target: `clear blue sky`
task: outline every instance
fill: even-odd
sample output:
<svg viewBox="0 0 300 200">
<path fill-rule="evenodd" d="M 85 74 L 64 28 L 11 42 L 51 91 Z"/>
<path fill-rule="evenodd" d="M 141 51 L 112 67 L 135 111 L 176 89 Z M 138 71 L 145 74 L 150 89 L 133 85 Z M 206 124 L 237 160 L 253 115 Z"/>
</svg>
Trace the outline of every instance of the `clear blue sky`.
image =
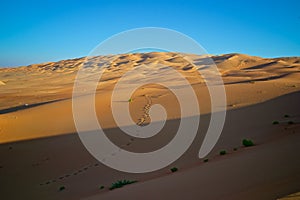
<svg viewBox="0 0 300 200">
<path fill-rule="evenodd" d="M 156 0 L 146 1 L 123 1 L 105 0 L 91 1 L 87 0 L 81 1 L 65 1 L 61 0 L 43 1 L 29 1 L 1 0 L 0 5 L 1 10 L 0 45 L 0 66 L 16 66 L 85 56 L 99 43 L 112 35 L 129 29 L 149 26 L 169 28 L 179 31 L 193 38 L 199 43 L 211 54 L 218 54 L 236 52 L 266 57 L 289 56 L 300 56 L 300 0 L 268 1 L 260 0 L 233 1 L 227 0 L 221 1 L 192 1 L 184 0 L 160 1 Z"/>
</svg>

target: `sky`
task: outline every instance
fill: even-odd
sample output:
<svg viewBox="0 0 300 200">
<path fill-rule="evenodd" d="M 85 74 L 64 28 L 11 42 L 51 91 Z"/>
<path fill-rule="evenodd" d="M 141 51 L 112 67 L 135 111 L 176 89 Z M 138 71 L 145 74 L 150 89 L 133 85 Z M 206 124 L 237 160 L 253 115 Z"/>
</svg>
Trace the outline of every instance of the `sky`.
<svg viewBox="0 0 300 200">
<path fill-rule="evenodd" d="M 46 1 L 30 1 L 0 0 L 0 67 L 21 66 L 37 63 L 61 60 L 86 56 L 94 48 L 100 43 L 113 35 L 130 29 L 146 27 L 161 27 L 175 30 L 187 35 L 197 41 L 210 54 L 221 54 L 234 52 L 266 57 L 300 56 L 300 0 L 273 1 L 255 0 L 236 1 L 232 0 L 206 1 L 173 0 L 167 1 L 151 0 L 129 1 L 103 0 L 93 1 L 89 0 L 79 1 L 74 0 L 70 1 L 56 0 Z"/>
</svg>

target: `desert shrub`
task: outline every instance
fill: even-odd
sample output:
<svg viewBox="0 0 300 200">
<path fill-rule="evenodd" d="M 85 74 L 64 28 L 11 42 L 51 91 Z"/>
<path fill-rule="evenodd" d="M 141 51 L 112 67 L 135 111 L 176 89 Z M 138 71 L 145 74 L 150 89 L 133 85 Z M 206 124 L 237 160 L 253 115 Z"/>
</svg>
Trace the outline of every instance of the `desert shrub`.
<svg viewBox="0 0 300 200">
<path fill-rule="evenodd" d="M 128 98 L 128 102 L 132 102 L 133 101 L 131 97 L 129 100 Z"/>
<path fill-rule="evenodd" d="M 100 191 L 101 190 L 104 189 L 104 186 L 99 186 Z"/>
<path fill-rule="evenodd" d="M 177 169 L 179 168 L 174 167 L 170 169 L 172 173 L 173 171 L 173 173 L 179 170 Z"/>
<path fill-rule="evenodd" d="M 233 148 L 233 151 L 237 151 L 238 149 L 237 148 Z"/>
<path fill-rule="evenodd" d="M 219 154 L 221 155 L 225 155 L 227 153 L 226 150 L 221 150 Z"/>
<path fill-rule="evenodd" d="M 243 139 L 242 144 L 246 147 L 254 146 L 254 144 L 252 140 L 248 139 Z"/>
<path fill-rule="evenodd" d="M 210 159 L 206 158 L 202 161 L 204 162 L 208 162 L 209 160 Z"/>
<path fill-rule="evenodd" d="M 112 183 L 111 187 L 108 189 L 113 190 L 114 189 L 123 187 L 123 186 L 137 182 L 137 181 L 124 180 L 120 180 L 114 183 Z"/>
<path fill-rule="evenodd" d="M 275 124 L 273 125 L 278 124 L 280 123 L 277 121 L 273 121 L 272 124 Z"/>
<path fill-rule="evenodd" d="M 286 118 L 288 118 L 291 117 L 287 114 L 283 116 Z"/>
<path fill-rule="evenodd" d="M 66 189 L 65 186 L 61 186 L 59 189 L 59 191 L 62 191 Z"/>
<path fill-rule="evenodd" d="M 288 121 L 288 125 L 289 123 L 290 125 L 295 123 L 292 121 Z"/>
</svg>

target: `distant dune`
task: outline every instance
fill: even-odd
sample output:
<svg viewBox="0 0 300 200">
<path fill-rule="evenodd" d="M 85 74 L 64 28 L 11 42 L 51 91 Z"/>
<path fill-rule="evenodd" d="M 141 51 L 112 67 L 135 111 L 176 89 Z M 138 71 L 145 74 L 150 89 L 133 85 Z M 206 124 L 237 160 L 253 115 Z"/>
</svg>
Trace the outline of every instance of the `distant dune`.
<svg viewBox="0 0 300 200">
<path fill-rule="evenodd" d="M 275 199 L 300 190 L 300 103 L 300 57 L 264 58 L 235 53 L 216 56 L 211 56 L 218 68 L 224 83 L 227 97 L 227 116 L 221 138 L 213 150 L 208 156 L 209 162 L 204 162 L 196 158 L 208 125 L 211 112 L 211 103 L 207 85 L 203 77 L 199 79 L 198 71 L 210 72 L 211 66 L 207 64 L 205 57 L 196 55 L 159 52 L 152 53 L 138 53 L 95 57 L 89 64 L 91 73 L 99 68 L 98 61 L 109 61 L 110 65 L 105 72 L 97 88 L 95 105 L 99 122 L 106 130 L 108 137 L 123 148 L 132 151 L 146 151 L 153 146 L 158 147 L 163 146 L 175 135 L 180 116 L 180 111 L 173 93 L 164 87 L 154 84 L 147 85 L 134 92 L 130 106 L 131 116 L 135 124 L 144 125 L 151 121 L 148 115 L 149 109 L 153 104 L 162 104 L 167 111 L 168 120 L 162 132 L 150 140 L 135 139 L 127 135 L 122 135 L 115 122 L 110 109 L 112 89 L 124 73 L 143 63 L 153 66 L 153 73 L 161 73 L 163 78 L 164 67 L 156 67 L 158 63 L 175 69 L 183 75 L 193 87 L 199 102 L 201 119 L 199 133 L 193 144 L 184 156 L 167 168 L 147 174 L 131 174 L 118 172 L 107 167 L 95 160 L 86 150 L 77 136 L 72 113 L 72 94 L 75 77 L 86 58 L 80 58 L 13 68 L 0 68 L 0 186 L 1 196 L 5 199 L 79 199 L 100 195 L 98 199 L 206 199 L 227 199 L 260 200 Z M 136 183 L 114 191 L 107 190 L 111 183 L 120 179 L 138 180 Z M 257 145 L 247 148 L 242 147 L 241 141 L 245 138 L 251 138 Z M 180 170 L 172 175 L 169 169 L 175 165 Z M 222 156 L 218 155 L 221 149 L 225 149 L 228 155 Z M 193 65 L 184 59 L 184 55 L 193 60 Z M 139 80 L 140 75 L 133 75 L 132 81 Z M 180 86 L 175 78 L 172 84 Z M 64 191 L 58 191 L 61 186 L 66 187 Z M 99 186 L 105 186 L 100 191 Z"/>
</svg>

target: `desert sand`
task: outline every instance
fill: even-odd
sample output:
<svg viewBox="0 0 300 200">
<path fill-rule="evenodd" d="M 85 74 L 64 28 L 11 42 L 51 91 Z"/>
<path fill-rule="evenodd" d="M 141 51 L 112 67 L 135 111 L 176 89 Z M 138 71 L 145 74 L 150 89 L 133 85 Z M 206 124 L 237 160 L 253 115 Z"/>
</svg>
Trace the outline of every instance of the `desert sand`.
<svg viewBox="0 0 300 200">
<path fill-rule="evenodd" d="M 291 194 L 285 197 L 278 199 L 281 200 L 296 200 L 300 199 L 300 193 L 293 193 L 295 194 Z"/>
<path fill-rule="evenodd" d="M 278 58 L 264 58 L 240 54 L 230 54 L 211 56 L 218 68 L 225 85 L 227 101 L 227 116 L 220 140 L 207 157 L 210 161 L 206 162 L 198 158 L 198 152 L 208 126 L 211 112 L 210 96 L 204 79 L 199 78 L 197 70 L 210 70 L 210 66 L 206 66 L 202 56 L 183 54 L 191 58 L 197 65 L 192 65 L 176 53 L 151 52 L 96 57 L 91 64 L 91 71 L 97 70 L 97 61 L 110 61 L 110 65 L 99 82 L 95 98 L 95 105 L 99 122 L 110 139 L 124 149 L 136 152 L 146 152 L 152 149 L 161 147 L 173 137 L 178 126 L 180 114 L 177 101 L 172 92 L 162 86 L 151 84 L 141 87 L 132 95 L 130 103 L 126 100 L 121 104 L 130 105 L 130 113 L 134 123 L 140 125 L 150 123 L 148 112 L 150 107 L 155 104 L 160 104 L 165 107 L 169 118 L 162 131 L 151 139 L 139 139 L 125 135 L 118 129 L 111 112 L 111 96 L 113 88 L 123 74 L 141 64 L 153 65 L 153 73 L 163 73 L 164 68 L 154 67 L 159 63 L 175 69 L 185 76 L 194 89 L 199 102 L 201 119 L 197 137 L 186 153 L 170 166 L 154 172 L 143 174 L 124 173 L 109 168 L 98 161 L 89 154 L 78 137 L 72 115 L 72 92 L 76 75 L 86 58 L 66 60 L 13 68 L 0 68 L 0 186 L 1 196 L 5 199 L 124 199 L 266 199 L 275 199 L 300 191 L 300 162 L 299 158 L 300 146 L 300 103 L 300 57 Z M 136 180 L 136 183 L 114 190 L 108 189 L 112 183 L 123 179 Z M 241 142 L 245 137 L 254 141 L 255 146 L 244 148 Z M 227 151 L 226 155 L 220 157 L 219 152 L 223 149 Z M 175 173 L 170 172 L 172 166 L 180 169 Z M 139 80 L 140 76 L 132 76 L 132 81 Z M 175 85 L 181 86 L 175 80 L 169 80 Z M 64 185 L 64 190 L 58 191 Z M 103 190 L 98 188 L 104 186 Z"/>
</svg>

